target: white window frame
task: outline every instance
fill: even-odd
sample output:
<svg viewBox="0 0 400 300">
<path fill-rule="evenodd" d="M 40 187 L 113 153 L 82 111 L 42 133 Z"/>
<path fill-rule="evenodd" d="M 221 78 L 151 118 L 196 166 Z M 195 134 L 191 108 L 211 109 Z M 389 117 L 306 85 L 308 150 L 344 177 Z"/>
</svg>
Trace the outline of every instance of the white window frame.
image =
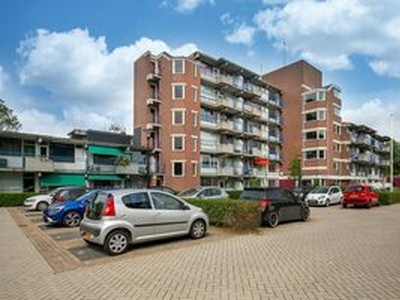
<svg viewBox="0 0 400 300">
<path fill-rule="evenodd" d="M 198 111 L 192 111 L 193 125 L 193 127 L 197 127 L 198 125 Z"/>
<path fill-rule="evenodd" d="M 199 165 L 198 161 L 191 161 L 191 169 L 192 177 L 197 177 L 198 175 L 198 165 Z M 194 174 L 193 172 L 194 169 Z"/>
<path fill-rule="evenodd" d="M 199 95 L 198 91 L 198 87 L 196 86 L 192 86 L 192 90 L 193 96 L 192 95 L 193 99 L 193 102 L 198 102 L 198 93 Z"/>
<path fill-rule="evenodd" d="M 185 83 L 173 83 L 172 86 L 172 99 L 175 100 L 183 100 L 185 99 L 186 85 Z M 178 97 L 176 97 L 175 91 L 175 87 L 178 87 L 176 86 L 181 86 L 182 88 L 182 98 Z"/>
<path fill-rule="evenodd" d="M 186 109 L 179 108 L 176 108 L 172 109 L 172 125 L 180 126 L 185 125 L 186 111 Z M 178 112 L 182 112 L 182 123 L 177 123 L 176 121 L 176 117 L 175 113 L 177 113 Z"/>
<path fill-rule="evenodd" d="M 193 148 L 192 147 L 193 152 L 197 152 L 198 150 L 198 136 L 194 135 L 192 135 Z"/>
<path fill-rule="evenodd" d="M 173 134 L 171 135 L 172 141 L 172 151 L 178 152 L 182 152 L 185 151 L 185 141 L 186 135 L 184 134 Z M 175 146 L 175 139 L 177 138 L 182 138 L 182 149 L 176 149 Z"/>
<path fill-rule="evenodd" d="M 185 177 L 185 168 L 186 160 L 173 160 L 171 161 L 172 167 L 172 177 L 179 178 Z M 177 163 L 181 163 L 182 165 L 182 175 L 176 175 L 175 172 L 175 164 Z"/>
<path fill-rule="evenodd" d="M 175 74 L 185 74 L 185 60 L 180 58 L 179 59 L 177 58 L 178 59 L 173 59 L 172 64 L 172 73 Z M 176 63 L 177 61 L 181 61 L 182 63 L 182 72 L 177 72 L 176 69 Z"/>
</svg>

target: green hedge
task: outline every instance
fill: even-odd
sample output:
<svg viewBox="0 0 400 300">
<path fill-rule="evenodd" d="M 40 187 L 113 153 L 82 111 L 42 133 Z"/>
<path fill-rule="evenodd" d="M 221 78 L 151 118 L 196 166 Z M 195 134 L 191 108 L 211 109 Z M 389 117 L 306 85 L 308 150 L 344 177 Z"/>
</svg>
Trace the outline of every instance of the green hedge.
<svg viewBox="0 0 400 300">
<path fill-rule="evenodd" d="M 389 205 L 397 203 L 400 203 L 400 191 L 395 191 L 393 192 L 383 192 L 379 193 L 379 201 L 381 205 Z"/>
<path fill-rule="evenodd" d="M 0 207 L 18 206 L 22 206 L 24 202 L 25 199 L 31 196 L 36 195 L 39 193 L 30 192 L 26 192 L 24 193 L 0 193 Z"/>
<path fill-rule="evenodd" d="M 211 225 L 222 227 L 228 227 L 237 230 L 247 230 L 254 231 L 260 227 L 261 221 L 259 202 L 241 201 L 228 199 L 226 200 L 207 200 L 203 199 L 195 200 L 191 199 L 186 201 L 196 206 L 201 207 L 208 216 Z"/>
<path fill-rule="evenodd" d="M 230 199 L 239 199 L 240 195 L 243 191 L 241 190 L 230 190 L 226 191 L 228 194 Z"/>
</svg>

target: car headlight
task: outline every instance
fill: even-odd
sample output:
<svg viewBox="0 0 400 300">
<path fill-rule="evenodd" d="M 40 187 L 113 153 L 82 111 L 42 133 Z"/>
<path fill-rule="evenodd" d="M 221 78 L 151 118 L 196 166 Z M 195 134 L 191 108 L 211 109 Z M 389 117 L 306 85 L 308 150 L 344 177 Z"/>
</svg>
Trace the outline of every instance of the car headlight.
<svg viewBox="0 0 400 300">
<path fill-rule="evenodd" d="M 324 200 L 325 198 L 325 196 L 322 196 L 318 197 L 318 200 Z"/>
</svg>

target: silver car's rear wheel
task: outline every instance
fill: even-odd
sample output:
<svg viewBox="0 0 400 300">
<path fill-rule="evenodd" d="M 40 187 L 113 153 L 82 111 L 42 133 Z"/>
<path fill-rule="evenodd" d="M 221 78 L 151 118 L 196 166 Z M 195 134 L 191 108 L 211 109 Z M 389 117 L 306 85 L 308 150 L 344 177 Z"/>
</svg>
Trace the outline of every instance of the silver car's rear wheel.
<svg viewBox="0 0 400 300">
<path fill-rule="evenodd" d="M 75 227 L 79 225 L 81 221 L 81 217 L 79 213 L 75 211 L 70 211 L 72 212 L 68 212 L 64 217 L 64 224 L 69 227 Z"/>
<path fill-rule="evenodd" d="M 107 237 L 105 241 L 104 248 L 104 249 L 108 254 L 112 255 L 116 255 L 124 253 L 127 249 L 129 244 L 129 237 L 127 232 L 122 230 L 116 230 L 118 231 L 111 232 Z"/>
<path fill-rule="evenodd" d="M 192 225 L 190 230 L 190 234 L 191 238 L 196 239 L 203 238 L 206 232 L 206 226 L 204 221 L 202 220 L 196 220 Z"/>
</svg>

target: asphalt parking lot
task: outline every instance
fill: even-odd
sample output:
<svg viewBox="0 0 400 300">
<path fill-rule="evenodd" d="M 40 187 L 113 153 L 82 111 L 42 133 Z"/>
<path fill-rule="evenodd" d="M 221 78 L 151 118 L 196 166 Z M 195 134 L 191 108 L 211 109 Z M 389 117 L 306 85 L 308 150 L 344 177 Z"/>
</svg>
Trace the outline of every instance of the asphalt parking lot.
<svg viewBox="0 0 400 300">
<path fill-rule="evenodd" d="M 0 299 L 219 299 L 400 299 L 400 204 L 366 209 L 343 209 L 338 206 L 311 208 L 311 221 L 283 224 L 274 229 L 264 228 L 257 234 L 242 234 L 238 235 L 217 230 L 201 240 L 182 239 L 139 246 L 119 257 L 108 257 L 98 249 L 89 247 L 77 237 L 77 229 L 53 228 L 44 227 L 37 213 L 26 214 L 19 209 L 0 209 Z"/>
</svg>

